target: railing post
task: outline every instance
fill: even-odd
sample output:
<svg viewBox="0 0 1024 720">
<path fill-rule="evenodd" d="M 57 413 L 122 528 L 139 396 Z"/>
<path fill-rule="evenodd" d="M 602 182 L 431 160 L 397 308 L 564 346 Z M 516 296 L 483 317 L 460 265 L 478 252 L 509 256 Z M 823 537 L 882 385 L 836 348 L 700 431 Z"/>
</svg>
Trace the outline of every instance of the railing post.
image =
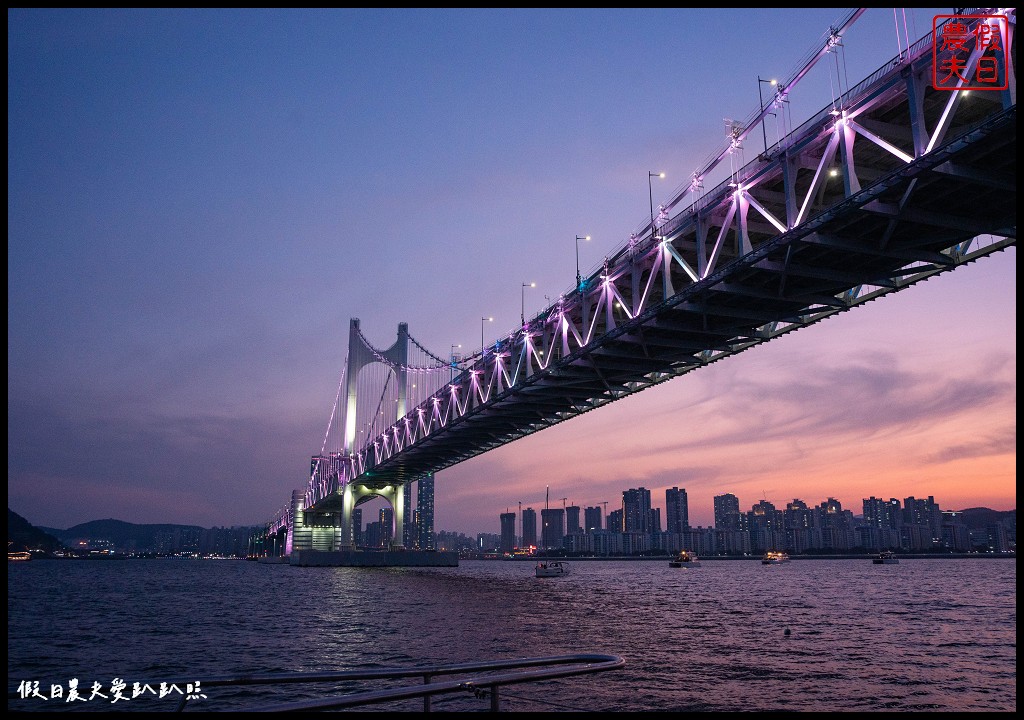
<svg viewBox="0 0 1024 720">
<path fill-rule="evenodd" d="M 431 695 L 427 694 L 428 695 L 424 695 L 423 702 L 423 712 L 431 712 Z M 431 684 L 431 674 L 424 674 L 424 684 Z"/>
<path fill-rule="evenodd" d="M 499 712 L 500 708 L 498 686 L 493 684 L 490 689 L 491 695 L 490 710 L 493 712 Z"/>
</svg>

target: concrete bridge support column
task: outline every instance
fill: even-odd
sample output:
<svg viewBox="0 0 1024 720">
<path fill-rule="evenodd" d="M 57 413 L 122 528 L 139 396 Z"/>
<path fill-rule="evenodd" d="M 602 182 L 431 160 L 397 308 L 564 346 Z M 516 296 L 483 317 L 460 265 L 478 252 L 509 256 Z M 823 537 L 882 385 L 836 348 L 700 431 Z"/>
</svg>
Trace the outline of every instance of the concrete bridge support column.
<svg viewBox="0 0 1024 720">
<path fill-rule="evenodd" d="M 352 512 L 362 499 L 371 496 L 379 496 L 385 499 L 391 506 L 393 510 L 393 522 L 390 549 L 395 550 L 404 550 L 403 529 L 405 518 L 405 496 L 404 485 L 399 483 L 378 488 L 356 483 L 349 483 L 345 488 L 343 495 L 343 506 L 339 526 L 341 542 L 339 549 L 344 550 L 354 550 L 352 519 Z"/>
<path fill-rule="evenodd" d="M 285 554 L 290 556 L 296 550 L 312 549 L 312 539 L 311 530 L 305 523 L 304 519 L 305 514 L 304 509 L 305 497 L 302 491 L 297 490 L 293 492 L 291 506 L 291 522 L 289 526 L 288 537 L 286 543 Z"/>
<path fill-rule="evenodd" d="M 404 489 L 404 484 L 396 484 L 385 487 L 377 492 L 391 504 L 393 511 L 393 529 L 390 550 L 405 550 L 404 537 L 405 503 L 406 495 Z"/>
<path fill-rule="evenodd" d="M 352 517 L 357 498 L 354 491 L 355 487 L 351 483 L 347 483 L 342 491 L 342 502 L 340 542 L 339 549 L 345 551 L 355 551 L 354 534 L 354 529 L 352 523 Z"/>
</svg>

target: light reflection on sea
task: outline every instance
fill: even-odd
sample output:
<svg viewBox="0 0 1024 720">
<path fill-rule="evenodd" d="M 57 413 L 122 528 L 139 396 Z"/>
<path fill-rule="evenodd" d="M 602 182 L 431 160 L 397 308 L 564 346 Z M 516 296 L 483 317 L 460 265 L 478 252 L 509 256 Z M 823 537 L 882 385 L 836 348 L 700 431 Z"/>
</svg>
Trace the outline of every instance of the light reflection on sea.
<svg viewBox="0 0 1024 720">
<path fill-rule="evenodd" d="M 700 568 L 671 569 L 666 561 L 574 561 L 569 577 L 537 580 L 530 562 L 464 561 L 456 568 L 301 568 L 244 561 L 146 560 L 38 561 L 8 565 L 8 691 L 27 679 L 45 689 L 78 677 L 83 688 L 120 678 L 128 683 L 255 673 L 411 666 L 590 652 L 620 655 L 628 661 L 625 670 L 506 688 L 502 711 L 654 711 L 1012 711 L 1016 709 L 1015 559 L 904 559 L 897 565 L 874 566 L 869 560 L 795 560 L 783 566 L 764 566 L 756 561 L 706 560 Z M 209 688 L 193 710 L 239 709 L 241 703 L 269 699 L 265 693 Z M 75 704 L 77 710 L 174 709 L 172 700 L 96 701 Z M 468 695 L 435 700 L 434 710 L 488 710 L 487 702 Z M 9 699 L 9 709 L 62 710 L 72 707 L 60 700 Z M 287 687 L 271 699 L 282 702 L 325 697 L 327 692 Z"/>
</svg>

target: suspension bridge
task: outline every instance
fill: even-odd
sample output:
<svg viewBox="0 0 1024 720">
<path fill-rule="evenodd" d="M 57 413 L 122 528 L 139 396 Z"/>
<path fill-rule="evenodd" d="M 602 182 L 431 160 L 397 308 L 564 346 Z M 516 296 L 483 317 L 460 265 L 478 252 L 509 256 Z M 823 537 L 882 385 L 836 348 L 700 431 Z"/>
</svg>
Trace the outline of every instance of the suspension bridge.
<svg viewBox="0 0 1024 720">
<path fill-rule="evenodd" d="M 789 98 L 811 67 L 841 51 L 844 34 L 865 10 L 856 8 L 838 23 L 788 77 L 774 85 L 774 96 L 744 121 L 730 123 L 724 144 L 692 176 L 692 182 L 656 211 L 590 275 L 512 333 L 463 356 L 431 352 L 400 323 L 395 344 L 382 350 L 368 342 L 357 319 L 351 319 L 347 359 L 321 453 L 312 458 L 308 481 L 268 525 L 267 533 L 281 535 L 285 551 L 353 549 L 353 511 L 360 503 L 379 495 L 393 507 L 392 548 L 403 548 L 411 485 L 441 470 L 515 440 L 1015 245 L 1016 221 L 1015 10 L 976 10 L 961 22 L 957 73 L 949 87 L 936 87 L 937 50 L 948 25 L 940 25 L 853 86 L 843 87 L 828 105 L 745 165 L 737 162 L 745 140 L 769 114 L 785 118 Z M 974 92 L 969 80 L 1005 57 L 991 90 Z M 719 184 L 704 187 L 715 172 L 726 175 Z"/>
</svg>

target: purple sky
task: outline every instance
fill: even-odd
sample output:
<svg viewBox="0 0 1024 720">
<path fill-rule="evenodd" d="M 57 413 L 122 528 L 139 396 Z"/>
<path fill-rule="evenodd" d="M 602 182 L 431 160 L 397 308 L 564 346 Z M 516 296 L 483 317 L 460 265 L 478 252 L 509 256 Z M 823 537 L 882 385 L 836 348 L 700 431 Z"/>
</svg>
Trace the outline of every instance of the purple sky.
<svg viewBox="0 0 1024 720">
<path fill-rule="evenodd" d="M 310 455 L 319 452 L 346 352 L 348 321 L 356 316 L 375 345 L 390 346 L 399 321 L 436 353 L 479 343 L 480 316 L 495 316 L 488 340 L 518 324 L 522 281 L 538 283 L 525 297 L 528 315 L 573 285 L 576 234 L 594 236 L 579 249 L 585 272 L 626 239 L 648 214 L 647 171 L 668 173 L 654 188 L 654 204 L 666 200 L 723 142 L 725 118 L 745 118 L 758 107 L 757 78 L 787 77 L 845 10 L 440 10 L 240 11 L 8 10 L 9 157 L 9 506 L 35 524 L 62 528 L 97 518 L 215 525 L 263 523 L 306 481 Z M 710 524 L 712 495 L 733 491 L 745 509 L 764 497 L 780 506 L 796 496 L 814 505 L 832 495 L 859 514 L 861 498 L 934 495 L 943 508 L 1015 508 L 1015 248 L 443 471 L 437 475 L 437 529 L 498 532 L 498 514 L 521 502 L 542 508 L 546 485 L 557 502 L 619 505 L 623 489 L 646 486 L 662 508 L 666 486 L 688 489 L 693 524 Z M 845 37 L 840 82 L 854 84 L 899 51 L 892 9 L 868 10 Z M 792 93 L 792 117 L 797 124 L 830 102 L 837 68 L 831 56 Z M 910 39 L 926 34 L 938 9 L 906 11 Z M 745 161 L 761 150 L 759 132 L 746 140 Z"/>
</svg>

